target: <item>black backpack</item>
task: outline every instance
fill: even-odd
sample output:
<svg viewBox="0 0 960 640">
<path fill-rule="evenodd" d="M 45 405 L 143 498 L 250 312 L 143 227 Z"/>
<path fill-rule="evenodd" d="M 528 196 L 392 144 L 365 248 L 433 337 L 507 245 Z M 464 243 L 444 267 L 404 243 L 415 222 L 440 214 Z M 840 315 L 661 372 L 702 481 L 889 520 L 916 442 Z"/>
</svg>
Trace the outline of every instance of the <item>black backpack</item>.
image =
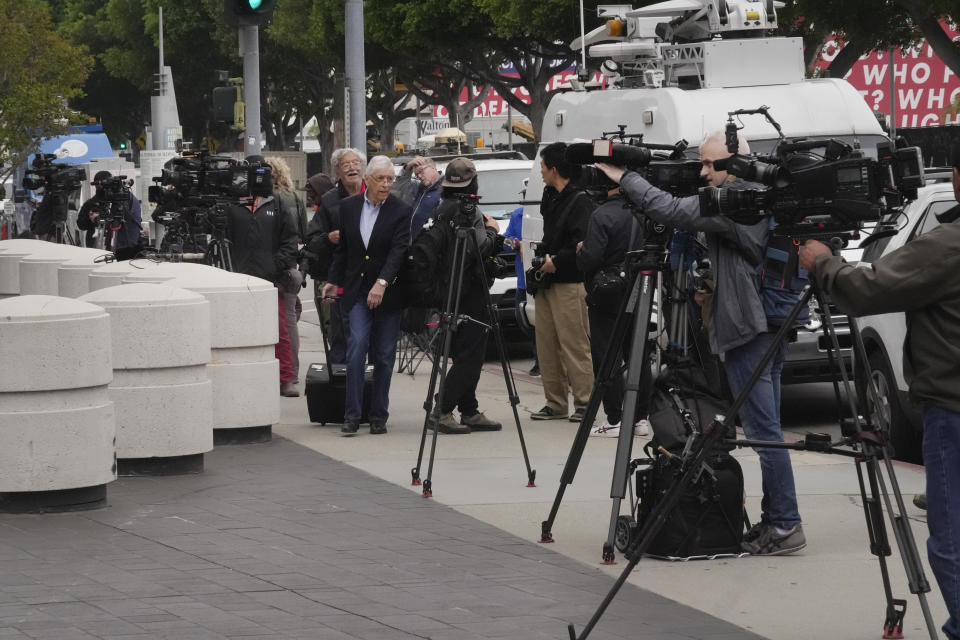
<svg viewBox="0 0 960 640">
<path fill-rule="evenodd" d="M 440 308 L 445 304 L 444 295 L 448 289 L 449 270 L 446 264 L 446 254 L 451 241 L 452 230 L 448 224 L 435 221 L 431 218 L 408 250 L 400 278 L 405 305 L 409 307 Z"/>
</svg>

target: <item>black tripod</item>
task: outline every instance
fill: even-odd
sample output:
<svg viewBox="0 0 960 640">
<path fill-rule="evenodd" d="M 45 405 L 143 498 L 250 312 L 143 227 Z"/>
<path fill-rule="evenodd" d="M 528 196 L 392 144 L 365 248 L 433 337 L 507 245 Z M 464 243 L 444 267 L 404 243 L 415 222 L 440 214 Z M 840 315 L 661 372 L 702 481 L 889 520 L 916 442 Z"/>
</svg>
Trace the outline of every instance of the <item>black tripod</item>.
<svg viewBox="0 0 960 640">
<path fill-rule="evenodd" d="M 426 440 L 427 430 L 433 417 L 434 397 L 439 379 L 439 392 L 436 403 L 438 410 L 443 404 L 448 363 L 454 334 L 463 323 L 472 322 L 492 333 L 496 344 L 508 397 L 511 405 L 526 469 L 529 487 L 534 487 L 536 472 L 531 467 L 517 409 L 519 398 L 513 376 L 507 358 L 496 306 L 492 301 L 488 287 L 482 287 L 485 305 L 491 324 L 486 324 L 475 318 L 460 314 L 460 303 L 468 255 L 472 251 L 478 281 L 485 282 L 486 277 L 478 242 L 472 224 L 468 221 L 459 221 L 455 228 L 456 239 L 452 255 L 451 270 L 445 304 L 439 319 L 439 329 L 442 340 L 435 342 L 437 348 L 433 360 L 427 395 L 424 404 L 425 416 L 416 465 L 411 471 L 413 486 L 422 485 L 424 498 L 432 497 L 432 475 L 439 428 L 439 414 L 433 429 L 427 475 L 421 482 L 420 473 Z"/>
<path fill-rule="evenodd" d="M 233 266 L 230 248 L 231 241 L 226 236 L 226 228 L 218 226 L 214 228 L 209 241 L 204 259 L 205 264 L 228 271 L 233 271 Z"/>
<path fill-rule="evenodd" d="M 837 364 L 853 418 L 841 426 L 844 437 L 835 443 L 826 434 L 809 434 L 803 443 L 792 444 L 750 441 L 726 441 L 727 445 L 801 449 L 849 456 L 856 458 L 858 478 L 872 554 L 878 556 L 886 601 L 884 638 L 900 638 L 907 601 L 893 598 L 886 561 L 891 552 L 884 522 L 884 510 L 889 518 L 904 566 L 910 591 L 918 597 L 930 638 L 936 640 L 937 635 L 925 595 L 930 589 L 921 562 L 892 465 L 886 432 L 860 417 L 867 414 L 864 397 L 856 395 L 844 361 L 839 356 L 839 344 L 828 306 L 823 295 L 811 284 L 789 314 L 749 380 L 734 400 L 727 417 L 717 416 L 704 432 L 694 434 L 686 450 L 672 459 L 680 468 L 679 476 L 631 541 L 624 554 L 628 563 L 580 635 L 576 635 L 572 624 L 568 629 L 571 640 L 586 638 L 676 507 L 685 491 L 704 471 L 709 472 L 708 458 L 726 435 L 731 418 L 739 411 L 812 295 L 816 296 L 823 314 L 825 332 L 830 338 L 830 359 Z M 850 318 L 850 327 L 856 359 L 866 363 L 864 344 L 855 320 Z M 873 380 L 867 379 L 867 391 L 876 407 L 878 396 Z M 894 499 L 893 503 L 882 472 L 886 474 Z"/>
<path fill-rule="evenodd" d="M 629 294 L 625 297 L 617 314 L 612 336 L 595 379 L 592 392 L 563 470 L 558 491 L 548 517 L 541 525 L 541 543 L 553 542 L 552 528 L 567 486 L 572 483 L 583 454 L 606 389 L 615 376 L 621 376 L 620 353 L 632 322 L 632 334 L 627 362 L 627 375 L 624 389 L 623 408 L 610 496 L 613 500 L 609 534 L 603 546 L 603 563 L 613 564 L 614 558 L 614 541 L 621 503 L 627 488 L 635 422 L 638 417 L 645 417 L 652 389 L 652 373 L 651 360 L 655 346 L 648 336 L 653 310 L 654 296 L 662 271 L 667 268 L 667 245 L 673 235 L 668 228 L 634 212 L 643 231 L 644 244 L 642 250 L 628 253 L 629 271 Z"/>
</svg>

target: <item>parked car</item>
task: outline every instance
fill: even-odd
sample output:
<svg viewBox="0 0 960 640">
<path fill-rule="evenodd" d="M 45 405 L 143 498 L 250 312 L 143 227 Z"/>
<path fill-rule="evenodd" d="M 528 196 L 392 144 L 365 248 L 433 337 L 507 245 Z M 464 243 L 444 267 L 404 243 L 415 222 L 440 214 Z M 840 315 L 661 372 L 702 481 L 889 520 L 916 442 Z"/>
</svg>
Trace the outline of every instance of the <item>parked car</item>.
<svg viewBox="0 0 960 640">
<path fill-rule="evenodd" d="M 911 402 L 903 370 L 903 350 L 907 327 L 904 312 L 864 316 L 857 321 L 862 333 L 871 377 L 876 384 L 878 392 L 878 402 L 869 402 L 872 419 L 879 424 L 888 426 L 896 458 L 913 462 L 922 462 L 922 423 L 919 407 Z M 888 222 L 898 225 L 895 235 L 877 240 L 864 250 L 859 266 L 869 268 L 870 264 L 940 225 L 937 216 L 958 205 L 951 183 L 952 170 L 927 171 L 928 183 L 919 190 L 918 197 L 906 207 L 904 213 Z"/>
</svg>

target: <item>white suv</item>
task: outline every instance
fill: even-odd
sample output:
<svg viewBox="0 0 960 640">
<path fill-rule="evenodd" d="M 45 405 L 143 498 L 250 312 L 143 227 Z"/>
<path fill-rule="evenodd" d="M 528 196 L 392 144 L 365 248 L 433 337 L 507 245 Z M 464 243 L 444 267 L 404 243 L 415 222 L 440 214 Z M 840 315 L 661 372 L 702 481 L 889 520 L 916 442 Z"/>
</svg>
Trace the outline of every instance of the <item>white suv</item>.
<svg viewBox="0 0 960 640">
<path fill-rule="evenodd" d="M 910 401 L 903 371 L 903 352 L 906 329 L 905 315 L 901 312 L 868 316 L 858 319 L 866 349 L 871 376 L 876 383 L 879 394 L 879 411 L 873 412 L 876 422 L 889 425 L 891 441 L 897 458 L 913 462 L 921 462 L 922 429 L 919 408 Z M 939 225 L 937 216 L 958 205 L 950 181 L 951 171 L 927 170 L 927 185 L 919 189 L 918 198 L 909 204 L 896 222 L 899 229 L 895 235 L 878 240 L 865 248 L 859 266 L 865 267 Z"/>
</svg>

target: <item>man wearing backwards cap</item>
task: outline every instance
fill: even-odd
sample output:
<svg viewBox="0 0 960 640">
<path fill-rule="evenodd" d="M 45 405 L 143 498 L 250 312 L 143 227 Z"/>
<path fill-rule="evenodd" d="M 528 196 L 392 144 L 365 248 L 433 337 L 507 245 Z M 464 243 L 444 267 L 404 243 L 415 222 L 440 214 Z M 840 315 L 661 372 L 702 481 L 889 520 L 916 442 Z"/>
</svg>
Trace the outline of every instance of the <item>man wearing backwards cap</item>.
<svg viewBox="0 0 960 640">
<path fill-rule="evenodd" d="M 822 243 L 808 239 L 800 255 L 801 266 L 810 271 L 842 312 L 851 315 L 867 315 L 905 311 L 908 331 L 904 346 L 904 373 L 910 384 L 911 397 L 922 404 L 924 433 L 923 452 L 926 475 L 928 539 L 927 545 L 929 561 L 947 606 L 949 617 L 942 629 L 950 640 L 960 640 L 960 277 L 960 209 L 959 205 L 937 216 L 940 225 L 880 259 L 867 268 L 858 268 L 846 263 Z M 959 141 L 953 148 L 953 185 L 956 198 L 960 201 L 960 145 Z"/>
<path fill-rule="evenodd" d="M 472 241 L 467 242 L 467 257 L 459 300 L 459 313 L 485 324 L 490 323 L 483 290 L 488 288 L 486 277 L 478 267 L 501 243 L 496 241 L 500 229 L 493 219 L 477 210 L 472 220 L 461 220 L 461 195 L 476 195 L 478 189 L 477 172 L 474 164 L 467 158 L 456 158 L 447 165 L 442 182 L 441 200 L 427 225 L 436 224 L 447 225 L 446 247 L 441 268 L 448 274 L 452 273 L 452 264 L 455 235 L 451 224 L 471 224 L 480 254 L 474 255 Z M 442 394 L 443 404 L 437 407 L 437 414 L 428 425 L 446 434 L 467 434 L 473 431 L 496 431 L 502 428 L 501 423 L 490 419 L 479 409 L 476 393 L 487 345 L 487 332 L 485 326 L 469 321 L 459 324 L 453 338 L 451 357 L 453 363 L 446 375 Z M 455 407 L 461 416 L 458 424 L 452 416 Z M 456 282 L 451 279 L 449 286 L 456 286 Z"/>
</svg>

